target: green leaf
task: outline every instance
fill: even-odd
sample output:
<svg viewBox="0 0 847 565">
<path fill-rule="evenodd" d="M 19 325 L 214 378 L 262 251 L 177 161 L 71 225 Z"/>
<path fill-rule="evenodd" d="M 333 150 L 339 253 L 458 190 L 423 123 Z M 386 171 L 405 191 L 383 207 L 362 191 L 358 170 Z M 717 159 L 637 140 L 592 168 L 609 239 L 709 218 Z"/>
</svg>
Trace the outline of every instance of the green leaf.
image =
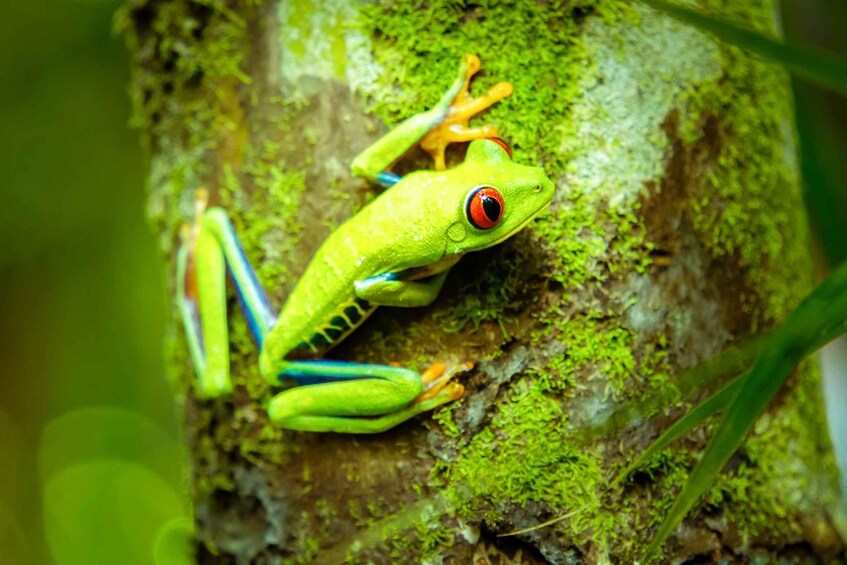
<svg viewBox="0 0 847 565">
<path fill-rule="evenodd" d="M 811 82 L 830 89 L 847 96 L 847 60 L 830 52 L 811 46 L 785 43 L 721 19 L 706 15 L 695 10 L 658 0 L 641 0 L 641 2 L 658 10 L 682 22 L 709 33 L 721 40 L 749 51 L 772 61 L 783 65 L 794 74 Z"/>
<path fill-rule="evenodd" d="M 836 265 L 847 260 L 847 222 L 843 222 L 847 214 L 847 192 L 842 179 L 847 178 L 847 164 L 842 157 L 847 151 L 847 141 L 838 120 L 833 120 L 833 111 L 837 103 L 833 94 L 808 84 L 794 85 L 796 121 L 799 141 L 801 176 L 805 188 L 804 199 L 810 215 L 812 225 L 831 265 Z"/>
<path fill-rule="evenodd" d="M 727 407 L 736 396 L 745 380 L 749 376 L 749 372 L 745 372 L 687 413 L 672 425 L 658 438 L 652 443 L 633 461 L 627 466 L 613 482 L 613 485 L 620 482 L 669 444 L 691 430 L 704 421 Z"/>
<path fill-rule="evenodd" d="M 847 329 L 847 263 L 840 266 L 828 279 L 814 290 L 789 316 L 773 335 L 758 360 L 744 378 L 737 381 L 739 390 L 734 396 L 713 437 L 644 555 L 643 561 L 648 563 L 670 534 L 713 483 L 717 475 L 744 440 L 753 423 L 764 410 L 796 365 L 805 357 Z M 731 393 L 723 393 L 731 398 Z M 658 441 L 665 439 L 666 433 Z"/>
<path fill-rule="evenodd" d="M 640 425 L 647 419 L 671 406 L 707 390 L 726 383 L 730 374 L 736 379 L 738 374 L 750 368 L 768 342 L 768 335 L 760 335 L 732 345 L 717 355 L 675 376 L 674 381 L 676 391 L 668 388 L 658 388 L 642 396 L 611 405 L 608 412 L 600 413 L 589 423 L 574 431 L 570 439 L 577 444 L 593 443 L 597 437 L 605 437 L 620 429 Z"/>
</svg>

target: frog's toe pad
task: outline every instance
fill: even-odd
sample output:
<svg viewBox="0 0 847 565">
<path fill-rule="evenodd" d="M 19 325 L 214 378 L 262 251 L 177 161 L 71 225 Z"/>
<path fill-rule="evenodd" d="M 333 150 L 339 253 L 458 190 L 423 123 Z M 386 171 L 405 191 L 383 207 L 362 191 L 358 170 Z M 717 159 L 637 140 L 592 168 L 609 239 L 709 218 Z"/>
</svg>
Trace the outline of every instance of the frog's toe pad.
<svg viewBox="0 0 847 565">
<path fill-rule="evenodd" d="M 446 385 L 442 390 L 440 394 L 448 397 L 450 401 L 458 400 L 463 396 L 464 392 L 464 386 L 460 383 L 455 382 L 451 382 Z"/>
</svg>

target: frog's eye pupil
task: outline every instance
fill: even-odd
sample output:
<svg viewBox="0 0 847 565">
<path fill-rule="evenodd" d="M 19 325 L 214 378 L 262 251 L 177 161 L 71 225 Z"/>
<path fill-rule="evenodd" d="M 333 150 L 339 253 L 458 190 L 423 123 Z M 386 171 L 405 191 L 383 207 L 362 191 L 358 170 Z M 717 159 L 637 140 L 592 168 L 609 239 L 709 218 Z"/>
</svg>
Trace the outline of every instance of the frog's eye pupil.
<svg viewBox="0 0 847 565">
<path fill-rule="evenodd" d="M 466 214 L 470 223 L 475 227 L 479 229 L 491 229 L 499 223 L 504 213 L 504 202 L 501 193 L 495 188 L 491 186 L 481 186 L 473 189 L 469 194 L 466 201 Z"/>
<path fill-rule="evenodd" d="M 488 195 L 486 195 L 481 197 L 484 212 L 488 219 L 495 221 L 499 220 L 501 213 L 501 206 L 498 200 Z"/>
</svg>

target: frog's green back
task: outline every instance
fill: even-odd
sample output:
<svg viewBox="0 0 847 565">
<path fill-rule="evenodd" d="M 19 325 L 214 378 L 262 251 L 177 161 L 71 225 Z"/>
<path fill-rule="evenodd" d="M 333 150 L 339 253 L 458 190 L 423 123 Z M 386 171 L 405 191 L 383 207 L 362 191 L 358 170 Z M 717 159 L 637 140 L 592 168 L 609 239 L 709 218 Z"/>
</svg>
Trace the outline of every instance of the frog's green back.
<svg viewBox="0 0 847 565">
<path fill-rule="evenodd" d="M 367 318 L 376 306 L 356 297 L 354 283 L 374 276 L 428 263 L 430 258 L 443 258 L 444 246 L 432 232 L 432 226 L 421 220 L 416 212 L 426 206 L 424 196 L 410 175 L 385 192 L 334 231 L 320 247 L 288 298 L 268 339 L 261 356 L 269 362 L 285 358 L 312 357 L 320 355 L 338 343 Z"/>
</svg>

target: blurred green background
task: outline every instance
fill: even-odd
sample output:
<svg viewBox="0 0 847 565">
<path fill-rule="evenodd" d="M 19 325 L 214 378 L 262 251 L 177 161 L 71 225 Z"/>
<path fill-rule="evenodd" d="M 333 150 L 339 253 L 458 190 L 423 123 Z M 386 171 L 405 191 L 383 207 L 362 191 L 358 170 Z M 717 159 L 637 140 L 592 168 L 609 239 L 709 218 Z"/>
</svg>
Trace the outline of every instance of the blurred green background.
<svg viewBox="0 0 847 565">
<path fill-rule="evenodd" d="M 804 194 L 815 238 L 813 249 L 819 279 L 824 278 L 827 267 L 842 264 L 847 258 L 847 158 L 847 99 L 793 78 L 797 129 L 800 142 L 801 169 L 804 182 Z M 782 13 L 784 32 L 788 40 L 821 46 L 844 57 L 847 53 L 847 3 L 843 0 L 783 0 Z M 830 431 L 841 473 L 842 498 L 847 504 L 847 338 L 843 336 L 820 351 L 824 374 L 823 385 Z"/>
<path fill-rule="evenodd" d="M 0 347 L 5 376 L 0 382 L 0 563 L 151 563 L 155 532 L 166 521 L 188 516 L 176 412 L 164 371 L 161 340 L 169 305 L 162 266 L 152 233 L 145 222 L 145 162 L 138 133 L 129 129 L 129 58 L 121 39 L 111 34 L 112 15 L 121 2 L 114 0 L 44 1 L 7 3 L 0 27 L 0 119 L 5 133 L 0 140 L 0 166 L 4 206 L 0 207 L 0 301 L 5 331 Z"/>
<path fill-rule="evenodd" d="M 173 397 L 163 372 L 162 342 L 169 301 L 158 250 L 145 220 L 145 163 L 136 132 L 129 130 L 128 55 L 110 27 L 119 0 L 13 0 L 0 24 L 0 118 L 5 134 L 0 140 L 3 204 L 0 208 L 0 301 L 5 329 L 0 351 L 6 374 L 0 381 L 0 536 L 2 563 L 150 563 L 155 548 L 167 563 L 177 563 L 190 512 L 180 467 L 183 457 Z M 798 83 L 796 90 L 803 165 L 814 223 L 819 229 L 821 255 L 837 263 L 847 258 L 847 191 L 842 189 L 847 178 L 847 106 L 841 98 Z M 847 4 L 841 0 L 793 1 L 784 6 L 786 33 L 847 53 Z M 831 380 L 826 393 L 842 409 L 832 412 L 841 438 L 847 436 L 847 397 L 843 378 Z"/>
</svg>

